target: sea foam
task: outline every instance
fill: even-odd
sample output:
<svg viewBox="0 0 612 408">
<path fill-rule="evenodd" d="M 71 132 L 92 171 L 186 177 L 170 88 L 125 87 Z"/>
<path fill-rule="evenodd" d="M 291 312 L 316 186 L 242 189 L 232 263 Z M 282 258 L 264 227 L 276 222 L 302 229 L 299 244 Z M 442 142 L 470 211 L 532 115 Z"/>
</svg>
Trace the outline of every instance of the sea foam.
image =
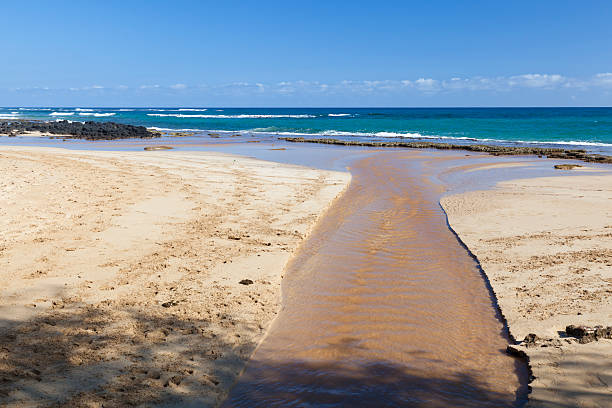
<svg viewBox="0 0 612 408">
<path fill-rule="evenodd" d="M 203 115 L 193 114 L 195 115 L 179 114 L 169 114 L 151 113 L 146 116 L 163 117 L 190 118 L 199 118 L 222 119 L 241 119 L 264 118 L 313 118 L 316 116 L 310 115 L 263 115 L 252 114 L 230 115 L 213 115 L 207 114 Z"/>
<path fill-rule="evenodd" d="M 189 128 L 177 129 L 170 128 L 154 127 L 148 127 L 146 128 L 150 130 L 172 132 L 203 132 L 208 131 L 210 130 L 198 129 Z M 234 133 L 236 132 L 231 132 Z"/>
<path fill-rule="evenodd" d="M 116 114 L 114 113 L 105 113 L 87 112 L 81 112 L 80 111 L 79 116 L 84 116 L 103 117 L 108 117 L 113 116 Z"/>
</svg>

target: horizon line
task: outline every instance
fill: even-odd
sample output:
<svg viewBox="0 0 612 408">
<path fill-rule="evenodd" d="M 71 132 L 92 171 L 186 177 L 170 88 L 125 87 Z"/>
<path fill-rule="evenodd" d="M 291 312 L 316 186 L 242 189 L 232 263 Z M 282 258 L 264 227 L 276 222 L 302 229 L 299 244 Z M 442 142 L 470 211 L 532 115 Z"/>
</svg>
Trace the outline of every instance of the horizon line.
<svg viewBox="0 0 612 408">
<path fill-rule="evenodd" d="M 156 108 L 165 109 L 180 108 L 203 109 L 498 109 L 502 108 L 507 109 L 519 109 L 524 108 L 547 109 L 598 108 L 612 108 L 612 105 L 594 105 L 572 106 L 565 105 L 559 106 L 533 106 L 523 105 L 501 106 L 483 106 L 479 105 L 471 106 L 192 106 L 186 105 L 164 106 L 121 106 L 123 105 L 109 106 L 77 105 L 70 106 L 66 105 L 15 105 L 13 106 L 0 106 L 0 109 L 21 108 L 87 108 L 110 109 L 116 108 L 127 109 L 133 109 Z"/>
</svg>

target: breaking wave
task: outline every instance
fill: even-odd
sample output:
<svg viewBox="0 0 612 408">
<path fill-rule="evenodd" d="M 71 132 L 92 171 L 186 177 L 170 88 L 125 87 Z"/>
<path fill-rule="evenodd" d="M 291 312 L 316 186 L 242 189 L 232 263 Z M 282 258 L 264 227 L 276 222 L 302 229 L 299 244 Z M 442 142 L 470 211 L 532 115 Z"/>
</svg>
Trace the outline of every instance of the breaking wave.
<svg viewBox="0 0 612 408">
<path fill-rule="evenodd" d="M 116 114 L 114 113 L 104 113 L 86 112 L 81 112 L 80 111 L 79 116 L 84 116 L 103 117 L 108 117 L 113 116 Z"/>
<path fill-rule="evenodd" d="M 169 114 L 151 113 L 146 116 L 165 117 L 190 118 L 198 118 L 221 119 L 243 119 L 266 118 L 313 118 L 317 116 L 311 115 L 279 115 L 251 114 L 229 115 L 201 115 L 193 114 L 195 115 L 179 114 Z"/>
</svg>

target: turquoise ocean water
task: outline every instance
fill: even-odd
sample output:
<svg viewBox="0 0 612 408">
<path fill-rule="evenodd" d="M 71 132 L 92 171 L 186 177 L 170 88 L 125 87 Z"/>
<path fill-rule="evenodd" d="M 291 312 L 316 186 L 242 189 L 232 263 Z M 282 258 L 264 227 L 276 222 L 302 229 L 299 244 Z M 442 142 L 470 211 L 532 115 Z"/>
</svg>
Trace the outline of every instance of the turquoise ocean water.
<svg viewBox="0 0 612 408">
<path fill-rule="evenodd" d="M 39 108 L 17 107 L 0 107 L 0 119 L 79 120 L 112 121 L 121 123 L 146 126 L 163 130 L 191 130 L 200 132 L 215 131 L 241 132 L 249 134 L 293 135 L 350 139 L 377 140 L 402 139 L 439 141 L 457 143 L 526 144 L 546 145 L 561 147 L 585 148 L 589 151 L 612 154 L 612 108 L 119 108 L 51 107 Z"/>
</svg>

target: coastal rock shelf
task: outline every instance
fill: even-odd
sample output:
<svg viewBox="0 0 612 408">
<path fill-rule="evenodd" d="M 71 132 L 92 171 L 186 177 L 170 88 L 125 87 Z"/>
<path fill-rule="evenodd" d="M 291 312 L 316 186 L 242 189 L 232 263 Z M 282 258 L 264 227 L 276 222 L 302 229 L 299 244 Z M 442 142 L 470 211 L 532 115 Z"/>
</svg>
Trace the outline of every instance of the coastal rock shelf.
<svg viewBox="0 0 612 408">
<path fill-rule="evenodd" d="M 555 148 L 544 148 L 521 146 L 508 146 L 473 144 L 457 144 L 430 142 L 418 142 L 396 141 L 389 142 L 363 141 L 351 141 L 327 138 L 319 138 L 308 139 L 301 137 L 281 137 L 280 139 L 288 142 L 311 143 L 351 146 L 378 147 L 394 147 L 418 149 L 461 150 L 488 153 L 495 156 L 510 155 L 530 155 L 545 156 L 549 158 L 581 160 L 586 162 L 607 163 L 612 163 L 612 156 L 587 153 L 587 151 L 582 149 L 574 149 L 570 150 Z"/>
<path fill-rule="evenodd" d="M 97 122 L 93 121 L 81 122 L 63 121 L 51 122 L 13 120 L 0 122 L 0 134 L 11 136 L 38 134 L 49 135 L 56 135 L 66 137 L 71 137 L 89 140 L 108 140 L 134 138 L 147 138 L 160 137 L 161 133 L 151 131 L 143 126 L 136 126 L 111 122 Z"/>
</svg>

